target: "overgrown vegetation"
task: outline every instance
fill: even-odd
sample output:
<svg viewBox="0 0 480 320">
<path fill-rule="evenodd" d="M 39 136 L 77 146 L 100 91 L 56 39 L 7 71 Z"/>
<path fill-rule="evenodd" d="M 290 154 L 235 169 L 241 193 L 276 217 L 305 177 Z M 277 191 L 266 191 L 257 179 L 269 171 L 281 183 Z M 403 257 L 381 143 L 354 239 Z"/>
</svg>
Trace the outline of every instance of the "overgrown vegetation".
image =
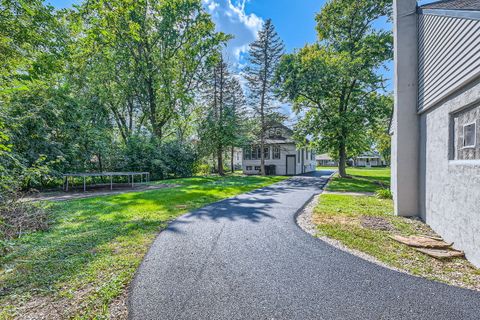
<svg viewBox="0 0 480 320">
<path fill-rule="evenodd" d="M 215 201 L 270 184 L 285 179 L 281 177 L 254 177 L 230 176 L 225 178 L 217 177 L 193 178 L 174 180 L 170 183 L 181 186 L 172 188 L 54 203 L 50 203 L 51 218 L 49 231 L 28 233 L 13 241 L 10 252 L 0 257 L 0 318 L 8 319 L 16 315 L 33 319 L 42 317 L 50 319 L 57 318 L 109 319 L 111 303 L 122 294 L 129 283 L 149 246 L 159 231 L 165 228 L 170 220 L 189 211 Z"/>
<path fill-rule="evenodd" d="M 48 213 L 42 205 L 23 202 L 19 202 L 15 199 L 4 202 L 0 206 L 0 256 L 6 255 L 12 248 L 13 240 L 31 232 L 46 230 L 48 227 Z"/>
</svg>

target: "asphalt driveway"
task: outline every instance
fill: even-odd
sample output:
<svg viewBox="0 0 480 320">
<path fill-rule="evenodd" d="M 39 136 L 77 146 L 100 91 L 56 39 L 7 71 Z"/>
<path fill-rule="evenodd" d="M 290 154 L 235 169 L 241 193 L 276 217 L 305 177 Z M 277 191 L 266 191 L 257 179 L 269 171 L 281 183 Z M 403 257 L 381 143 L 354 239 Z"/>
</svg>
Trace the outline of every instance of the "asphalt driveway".
<svg viewBox="0 0 480 320">
<path fill-rule="evenodd" d="M 132 285 L 129 301 L 130 319 L 357 319 L 480 319 L 480 293 L 449 286 L 386 269 L 339 250 L 307 234 L 295 224 L 294 215 L 313 195 L 319 193 L 325 184 L 325 178 L 319 174 L 309 177 L 296 177 L 278 184 L 216 203 L 181 217 L 158 236 L 142 264 Z"/>
</svg>

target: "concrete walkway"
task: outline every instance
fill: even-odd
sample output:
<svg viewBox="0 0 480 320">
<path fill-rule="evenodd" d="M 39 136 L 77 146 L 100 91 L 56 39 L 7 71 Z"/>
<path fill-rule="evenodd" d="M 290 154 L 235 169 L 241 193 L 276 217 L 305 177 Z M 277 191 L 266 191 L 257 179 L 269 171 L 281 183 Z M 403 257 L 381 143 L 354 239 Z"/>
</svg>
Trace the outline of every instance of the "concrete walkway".
<svg viewBox="0 0 480 320">
<path fill-rule="evenodd" d="M 479 319 L 480 309 L 480 293 L 457 288 L 400 273 L 386 269 L 334 248 L 302 231 L 294 222 L 294 215 L 313 195 L 319 193 L 325 184 L 325 177 L 296 177 L 275 185 L 219 202 L 179 218 L 156 239 L 139 270 L 132 286 L 129 301 L 130 319 L 378 319 Z"/>
</svg>

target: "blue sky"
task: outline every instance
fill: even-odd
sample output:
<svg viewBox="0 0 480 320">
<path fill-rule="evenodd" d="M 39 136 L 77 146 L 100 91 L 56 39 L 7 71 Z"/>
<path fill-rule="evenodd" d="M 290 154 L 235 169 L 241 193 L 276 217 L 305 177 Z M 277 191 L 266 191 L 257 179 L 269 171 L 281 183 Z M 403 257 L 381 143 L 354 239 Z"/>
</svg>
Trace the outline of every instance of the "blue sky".
<svg viewBox="0 0 480 320">
<path fill-rule="evenodd" d="M 202 0 L 208 12 L 212 15 L 218 30 L 235 35 L 234 39 L 230 42 L 227 50 L 228 60 L 235 65 L 242 65 L 244 56 L 248 48 L 248 44 L 254 40 L 257 32 L 261 27 L 264 20 L 271 18 L 280 36 L 285 43 L 287 52 L 291 52 L 296 48 L 302 48 L 305 44 L 314 42 L 316 38 L 315 23 L 315 17 L 327 0 Z M 65 8 L 81 2 L 81 0 L 45 0 L 57 8 Z M 393 75 L 393 70 L 383 71 L 386 78 L 391 79 Z M 383 28 L 392 28 L 391 24 L 383 21 L 378 25 Z M 420 4 L 431 2 L 433 0 L 421 0 Z M 392 90 L 392 84 L 389 80 L 388 90 Z"/>
<path fill-rule="evenodd" d="M 310 43 L 314 42 L 316 38 L 315 27 L 315 14 L 320 11 L 321 7 L 325 4 L 326 0 L 207 0 L 202 0 L 208 10 L 214 18 L 219 30 L 235 35 L 235 38 L 230 45 L 229 50 L 233 60 L 241 60 L 241 56 L 246 50 L 247 46 L 254 38 L 263 21 L 268 18 L 272 19 L 280 36 L 285 42 L 287 51 L 290 52 L 297 48 L 303 47 L 306 43 Z M 49 3 L 58 8 L 65 8 L 81 2 L 81 0 L 46 0 L 45 2 Z M 382 22 L 382 27 L 391 29 L 391 25 Z M 420 4 L 431 2 L 433 0 L 421 0 Z"/>
</svg>

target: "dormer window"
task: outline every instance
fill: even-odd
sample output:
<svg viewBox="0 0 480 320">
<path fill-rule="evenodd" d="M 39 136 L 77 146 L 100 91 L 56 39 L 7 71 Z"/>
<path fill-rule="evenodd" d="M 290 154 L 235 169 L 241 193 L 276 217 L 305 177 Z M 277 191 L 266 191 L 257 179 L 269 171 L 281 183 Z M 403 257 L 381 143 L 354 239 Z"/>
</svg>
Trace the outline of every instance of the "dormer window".
<svg viewBox="0 0 480 320">
<path fill-rule="evenodd" d="M 273 128 L 269 130 L 269 138 L 278 138 L 282 137 L 282 129 L 280 128 Z"/>
</svg>

